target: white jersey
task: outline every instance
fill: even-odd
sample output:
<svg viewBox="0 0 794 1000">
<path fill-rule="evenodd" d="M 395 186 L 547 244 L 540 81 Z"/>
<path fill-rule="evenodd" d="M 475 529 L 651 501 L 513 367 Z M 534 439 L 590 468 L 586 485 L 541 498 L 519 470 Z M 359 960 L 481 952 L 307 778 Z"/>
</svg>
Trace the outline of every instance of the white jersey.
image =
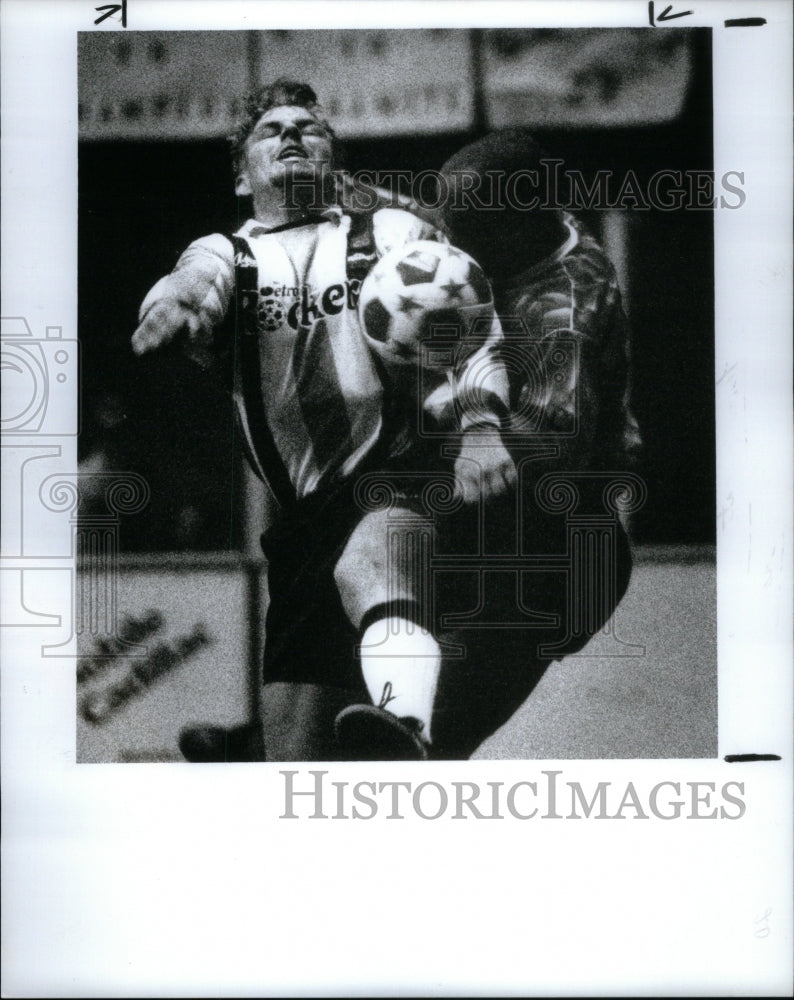
<svg viewBox="0 0 794 1000">
<path fill-rule="evenodd" d="M 444 239 L 427 223 L 404 210 L 387 208 L 367 213 L 346 213 L 336 206 L 312 218 L 270 230 L 250 219 L 231 238 L 215 235 L 197 240 L 186 249 L 172 274 L 153 289 L 142 307 L 142 313 L 176 282 L 192 286 L 190 296 L 207 331 L 212 330 L 215 353 L 230 356 L 233 370 L 233 391 L 247 452 L 258 474 L 267 481 L 279 501 L 285 504 L 314 492 L 333 479 L 350 477 L 371 453 L 382 436 L 384 391 L 375 363 L 361 331 L 357 308 L 361 282 L 378 258 L 394 248 L 419 239 Z"/>
</svg>

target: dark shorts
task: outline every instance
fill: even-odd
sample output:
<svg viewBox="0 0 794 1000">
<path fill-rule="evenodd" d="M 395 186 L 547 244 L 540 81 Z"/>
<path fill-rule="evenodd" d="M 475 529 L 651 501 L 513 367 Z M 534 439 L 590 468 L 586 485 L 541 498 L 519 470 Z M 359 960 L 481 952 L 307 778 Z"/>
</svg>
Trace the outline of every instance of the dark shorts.
<svg viewBox="0 0 794 1000">
<path fill-rule="evenodd" d="M 307 498 L 291 510 L 283 513 L 278 522 L 262 537 L 262 546 L 268 562 L 268 580 L 269 602 L 265 625 L 264 682 L 289 681 L 364 689 L 355 656 L 358 634 L 345 614 L 334 578 L 334 567 L 361 515 L 355 501 L 352 484 L 344 483 L 322 495 Z"/>
</svg>

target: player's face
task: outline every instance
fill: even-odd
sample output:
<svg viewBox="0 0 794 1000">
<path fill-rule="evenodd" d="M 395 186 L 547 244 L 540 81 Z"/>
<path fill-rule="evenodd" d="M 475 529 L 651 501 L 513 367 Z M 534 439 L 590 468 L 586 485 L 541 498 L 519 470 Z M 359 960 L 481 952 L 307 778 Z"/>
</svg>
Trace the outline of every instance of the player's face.
<svg viewBox="0 0 794 1000">
<path fill-rule="evenodd" d="M 332 153 L 332 140 L 327 128 L 306 109 L 300 107 L 284 106 L 270 109 L 262 115 L 245 144 L 242 169 L 238 175 L 236 189 L 237 195 L 253 195 L 270 188 L 284 187 L 286 177 L 313 177 L 325 164 L 330 168 Z"/>
</svg>

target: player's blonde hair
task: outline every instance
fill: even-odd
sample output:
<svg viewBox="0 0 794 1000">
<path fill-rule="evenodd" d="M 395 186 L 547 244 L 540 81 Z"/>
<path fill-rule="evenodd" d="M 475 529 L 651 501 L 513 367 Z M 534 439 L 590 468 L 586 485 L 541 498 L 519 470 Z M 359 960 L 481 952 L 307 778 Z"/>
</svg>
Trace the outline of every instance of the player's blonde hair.
<svg viewBox="0 0 794 1000">
<path fill-rule="evenodd" d="M 232 159 L 235 172 L 241 168 L 245 143 L 263 114 L 274 107 L 292 106 L 305 108 L 327 129 L 331 138 L 335 140 L 335 133 L 327 118 L 314 90 L 309 84 L 286 78 L 280 78 L 275 81 L 261 86 L 249 93 L 245 103 L 244 116 L 234 131 L 229 137 Z"/>
</svg>

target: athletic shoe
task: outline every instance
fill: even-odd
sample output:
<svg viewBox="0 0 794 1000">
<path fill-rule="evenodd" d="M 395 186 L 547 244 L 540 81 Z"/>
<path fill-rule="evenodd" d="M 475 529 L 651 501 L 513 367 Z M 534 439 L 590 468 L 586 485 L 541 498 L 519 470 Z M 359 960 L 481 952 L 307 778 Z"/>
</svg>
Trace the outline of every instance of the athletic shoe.
<svg viewBox="0 0 794 1000">
<path fill-rule="evenodd" d="M 422 734 L 424 726 L 420 720 L 410 716 L 399 718 L 383 708 L 365 704 L 356 704 L 343 709 L 335 719 L 335 730 L 341 759 L 348 761 L 429 760 L 429 744 Z"/>
<path fill-rule="evenodd" d="M 237 727 L 227 728 L 205 725 L 192 726 L 182 729 L 179 735 L 179 749 L 188 762 L 203 763 L 253 762 L 265 759 L 259 748 L 261 737 L 258 725 L 245 724 Z"/>
</svg>

